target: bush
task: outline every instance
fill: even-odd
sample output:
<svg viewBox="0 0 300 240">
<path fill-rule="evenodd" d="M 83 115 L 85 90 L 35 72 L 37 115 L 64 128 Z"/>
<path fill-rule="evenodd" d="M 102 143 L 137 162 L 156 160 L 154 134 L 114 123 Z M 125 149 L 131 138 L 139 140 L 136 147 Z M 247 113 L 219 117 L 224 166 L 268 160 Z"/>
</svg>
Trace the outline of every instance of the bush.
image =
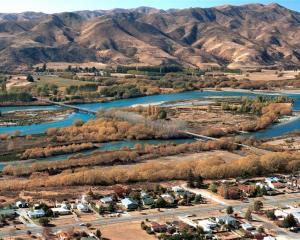
<svg viewBox="0 0 300 240">
<path fill-rule="evenodd" d="M 50 221 L 48 218 L 44 217 L 40 218 L 39 219 L 39 223 L 43 226 L 48 226 L 48 225 Z"/>
<path fill-rule="evenodd" d="M 283 227 L 285 228 L 296 227 L 298 225 L 297 221 L 292 214 L 288 214 L 284 219 L 282 223 Z"/>
<path fill-rule="evenodd" d="M 232 206 L 228 206 L 226 210 L 227 214 L 233 214 L 234 211 Z"/>
<path fill-rule="evenodd" d="M 261 201 L 257 200 L 256 202 L 255 200 L 253 207 L 254 211 L 259 212 L 263 207 L 263 203 Z"/>
<path fill-rule="evenodd" d="M 269 219 L 274 220 L 276 220 L 276 216 L 275 215 L 274 210 L 268 210 L 266 213 L 266 215 Z"/>
</svg>

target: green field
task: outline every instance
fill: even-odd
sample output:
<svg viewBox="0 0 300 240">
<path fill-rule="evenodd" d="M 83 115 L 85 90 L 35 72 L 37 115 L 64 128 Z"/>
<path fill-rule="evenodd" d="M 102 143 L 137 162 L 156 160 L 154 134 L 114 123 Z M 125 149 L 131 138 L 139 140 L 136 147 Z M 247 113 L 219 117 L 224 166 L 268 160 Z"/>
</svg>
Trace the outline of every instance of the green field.
<svg viewBox="0 0 300 240">
<path fill-rule="evenodd" d="M 58 77 L 44 76 L 40 76 L 38 77 L 40 80 L 35 81 L 39 87 L 45 84 L 54 84 L 58 86 L 59 87 L 68 87 L 72 85 L 84 85 L 92 82 L 76 80 L 64 78 Z M 37 79 L 37 76 L 36 78 Z"/>
</svg>

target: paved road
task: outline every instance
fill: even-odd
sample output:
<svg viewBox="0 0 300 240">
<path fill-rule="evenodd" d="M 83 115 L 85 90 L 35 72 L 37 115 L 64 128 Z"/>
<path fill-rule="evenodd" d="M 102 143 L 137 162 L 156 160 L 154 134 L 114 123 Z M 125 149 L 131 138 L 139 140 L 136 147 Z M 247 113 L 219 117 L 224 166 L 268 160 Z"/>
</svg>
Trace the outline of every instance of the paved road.
<svg viewBox="0 0 300 240">
<path fill-rule="evenodd" d="M 187 208 L 189 209 L 167 209 L 163 212 L 158 212 L 154 214 L 145 215 L 139 216 L 132 216 L 117 218 L 103 218 L 87 222 L 93 225 L 108 225 L 118 223 L 131 222 L 135 222 L 142 221 L 146 219 L 153 220 L 159 218 L 164 218 L 182 216 L 196 214 L 200 216 L 203 214 L 207 215 L 207 212 L 214 211 L 223 210 L 225 207 L 221 205 L 198 205 L 198 206 Z M 278 196 L 263 201 L 265 205 L 276 205 L 280 204 L 284 205 L 300 201 L 300 196 L 288 198 L 285 196 Z M 73 224 L 68 224 L 51 228 L 54 233 L 60 230 L 68 230 L 74 227 L 80 227 L 79 224 L 81 223 L 77 223 Z M 253 204 L 253 200 L 252 202 L 246 203 L 231 204 L 236 211 L 241 211 L 241 212 Z M 29 230 L 34 234 L 41 234 L 44 230 L 40 227 L 33 227 Z M 9 237 L 11 233 L 2 231 L 0 233 L 0 237 L 4 238 L 5 237 Z M 286 239 L 296 239 L 294 238 L 290 238 L 287 233 L 279 229 L 281 231 L 280 234 L 287 235 Z M 18 235 L 22 234 L 26 234 L 27 230 L 21 230 L 17 231 Z M 270 228 L 274 228 L 275 225 L 271 224 Z"/>
</svg>

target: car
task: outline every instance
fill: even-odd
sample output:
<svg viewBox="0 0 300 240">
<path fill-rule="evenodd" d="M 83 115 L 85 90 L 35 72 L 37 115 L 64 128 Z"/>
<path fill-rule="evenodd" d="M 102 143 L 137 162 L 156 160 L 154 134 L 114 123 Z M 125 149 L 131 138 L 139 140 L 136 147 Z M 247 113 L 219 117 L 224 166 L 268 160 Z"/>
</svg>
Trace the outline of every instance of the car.
<svg viewBox="0 0 300 240">
<path fill-rule="evenodd" d="M 79 226 L 87 226 L 87 224 L 85 223 L 80 223 Z"/>
</svg>

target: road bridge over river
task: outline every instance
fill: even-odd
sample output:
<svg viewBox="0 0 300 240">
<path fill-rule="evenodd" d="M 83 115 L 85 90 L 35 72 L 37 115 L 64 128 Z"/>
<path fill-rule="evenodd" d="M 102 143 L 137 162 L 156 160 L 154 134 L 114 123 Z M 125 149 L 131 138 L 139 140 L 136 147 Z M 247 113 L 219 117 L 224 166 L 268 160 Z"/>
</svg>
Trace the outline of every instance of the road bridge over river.
<svg viewBox="0 0 300 240">
<path fill-rule="evenodd" d="M 198 140 L 211 141 L 215 141 L 220 139 L 216 138 L 215 138 L 199 134 L 194 133 L 187 131 L 183 131 L 181 132 L 187 135 L 195 137 Z M 257 154 L 265 154 L 270 152 L 272 152 L 264 149 L 262 149 L 248 145 L 239 143 L 233 143 L 236 145 L 240 147 L 243 147 L 252 151 Z"/>
<path fill-rule="evenodd" d="M 97 111 L 92 110 L 76 106 L 76 105 L 67 104 L 53 101 L 46 99 L 39 98 L 38 100 L 54 105 L 55 105 L 67 108 L 73 109 L 73 110 L 85 113 L 96 115 L 97 113 Z"/>
</svg>

